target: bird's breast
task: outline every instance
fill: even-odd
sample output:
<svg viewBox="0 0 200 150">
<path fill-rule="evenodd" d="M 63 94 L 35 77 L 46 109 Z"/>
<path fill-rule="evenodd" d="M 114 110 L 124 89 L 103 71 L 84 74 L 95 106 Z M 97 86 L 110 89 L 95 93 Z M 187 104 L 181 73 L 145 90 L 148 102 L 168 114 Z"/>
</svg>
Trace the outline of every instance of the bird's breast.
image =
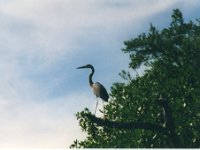
<svg viewBox="0 0 200 150">
<path fill-rule="evenodd" d="M 92 87 L 93 93 L 98 97 L 100 97 L 101 87 L 98 83 L 94 83 L 91 87 Z"/>
</svg>

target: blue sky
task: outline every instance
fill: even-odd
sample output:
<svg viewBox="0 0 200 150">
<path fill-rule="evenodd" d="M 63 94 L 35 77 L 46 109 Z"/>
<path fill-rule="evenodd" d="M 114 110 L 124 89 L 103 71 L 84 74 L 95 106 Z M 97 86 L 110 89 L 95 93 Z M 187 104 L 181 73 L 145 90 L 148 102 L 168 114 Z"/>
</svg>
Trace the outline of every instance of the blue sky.
<svg viewBox="0 0 200 150">
<path fill-rule="evenodd" d="M 139 34 L 148 30 L 150 22 L 159 28 L 169 26 L 172 9 L 179 8 L 182 10 L 185 20 L 199 18 L 200 0 L 167 0 L 163 1 L 159 0 L 117 0 L 113 1 L 103 0 L 92 1 L 92 0 L 23 0 L 0 0 L 0 63 L 0 119 L 0 148 L 38 148 L 53 147 L 62 148 L 68 147 L 75 139 L 83 139 L 85 135 L 78 126 L 78 122 L 74 114 L 87 106 L 92 112 L 96 101 L 88 85 L 88 70 L 75 70 L 76 67 L 90 63 L 97 69 L 94 77 L 94 81 L 98 81 L 105 85 L 109 92 L 112 83 L 122 80 L 118 74 L 122 69 L 127 69 L 128 63 L 128 56 L 121 51 L 124 41 L 135 37 Z"/>
</svg>

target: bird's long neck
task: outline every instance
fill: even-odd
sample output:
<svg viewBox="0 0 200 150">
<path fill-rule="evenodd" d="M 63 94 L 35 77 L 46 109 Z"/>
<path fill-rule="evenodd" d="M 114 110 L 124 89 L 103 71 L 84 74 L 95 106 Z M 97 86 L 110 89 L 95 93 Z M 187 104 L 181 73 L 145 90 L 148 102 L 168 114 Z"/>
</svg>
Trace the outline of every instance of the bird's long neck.
<svg viewBox="0 0 200 150">
<path fill-rule="evenodd" d="M 92 69 L 92 72 L 89 76 L 89 85 L 92 87 L 93 84 L 92 77 L 94 73 L 94 69 Z"/>
</svg>

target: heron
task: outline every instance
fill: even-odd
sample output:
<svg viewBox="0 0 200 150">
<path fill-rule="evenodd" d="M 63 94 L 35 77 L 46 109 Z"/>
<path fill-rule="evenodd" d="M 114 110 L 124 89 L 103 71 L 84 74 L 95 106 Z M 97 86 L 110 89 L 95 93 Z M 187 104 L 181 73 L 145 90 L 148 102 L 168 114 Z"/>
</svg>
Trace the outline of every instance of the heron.
<svg viewBox="0 0 200 150">
<path fill-rule="evenodd" d="M 92 80 L 92 78 L 94 74 L 95 70 L 93 66 L 91 64 L 87 64 L 87 65 L 76 68 L 78 69 L 82 69 L 87 68 L 91 69 L 92 73 L 91 71 L 91 74 L 89 74 L 89 84 L 92 89 L 92 90 L 94 94 L 97 98 L 96 107 L 95 105 L 95 110 L 94 114 L 96 114 L 96 110 L 98 105 L 98 97 L 102 99 L 103 101 L 108 102 L 109 96 L 104 86 L 98 82 L 94 83 Z"/>
</svg>

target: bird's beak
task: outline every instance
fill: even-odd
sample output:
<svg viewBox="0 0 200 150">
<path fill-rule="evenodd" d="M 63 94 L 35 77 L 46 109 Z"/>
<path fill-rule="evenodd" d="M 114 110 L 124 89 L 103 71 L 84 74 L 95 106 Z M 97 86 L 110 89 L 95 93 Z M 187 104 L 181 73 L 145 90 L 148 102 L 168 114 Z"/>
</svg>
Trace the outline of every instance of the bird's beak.
<svg viewBox="0 0 200 150">
<path fill-rule="evenodd" d="M 86 66 L 82 66 L 75 69 L 79 69 L 88 68 Z"/>
</svg>

